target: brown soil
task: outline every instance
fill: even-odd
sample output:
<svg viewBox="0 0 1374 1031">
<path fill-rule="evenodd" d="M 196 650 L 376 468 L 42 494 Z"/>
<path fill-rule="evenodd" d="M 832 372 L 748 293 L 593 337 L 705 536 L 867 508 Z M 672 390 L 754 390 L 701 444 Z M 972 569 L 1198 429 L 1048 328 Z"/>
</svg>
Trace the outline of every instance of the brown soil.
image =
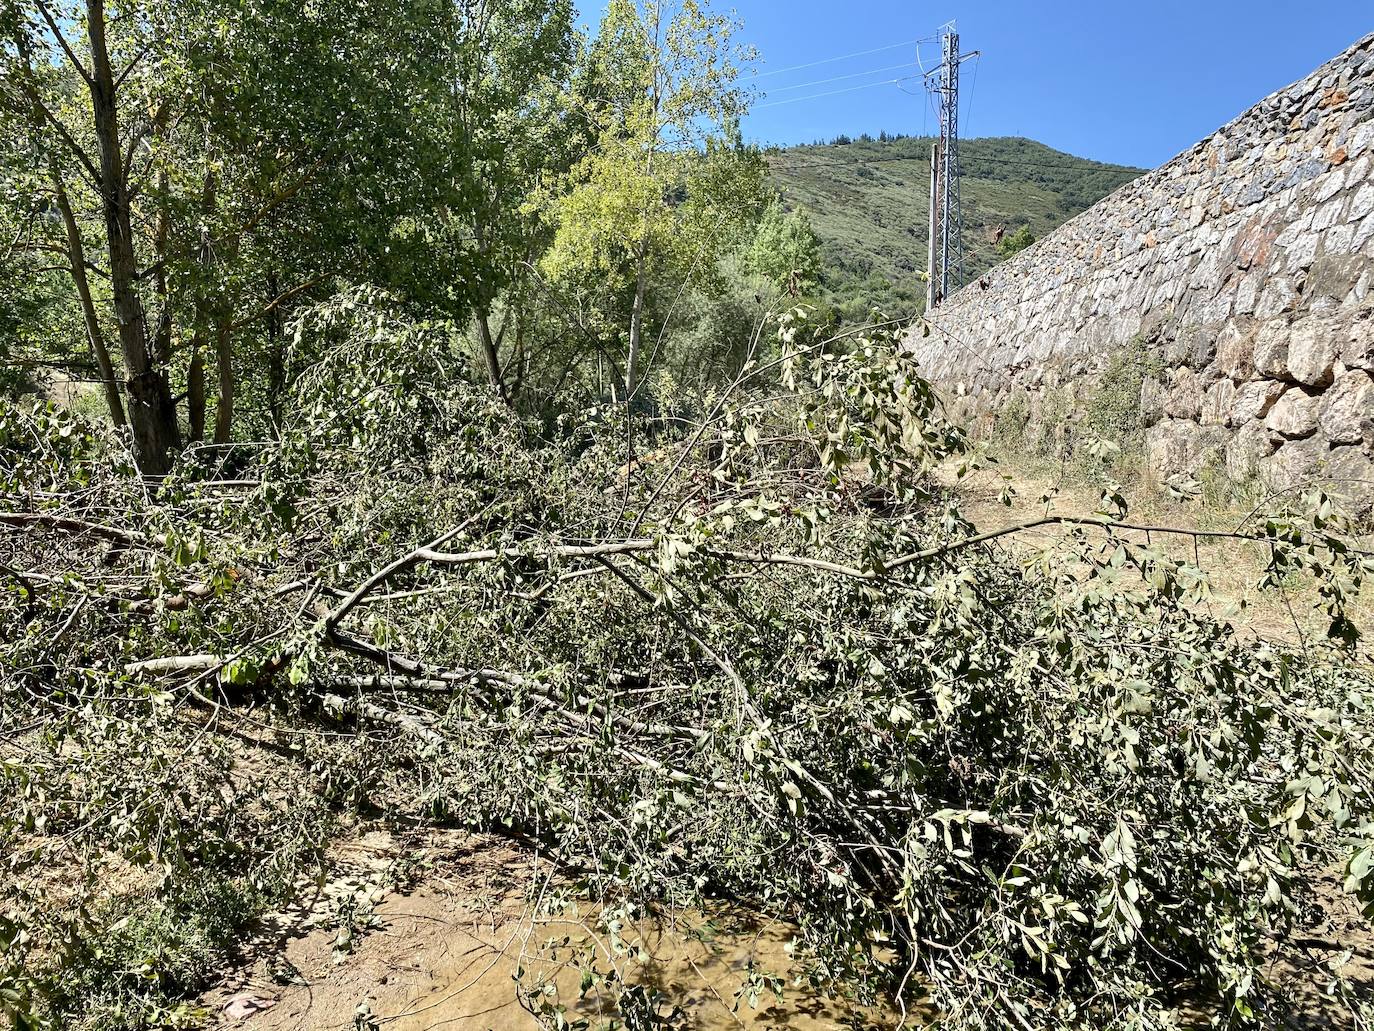
<svg viewBox="0 0 1374 1031">
<path fill-rule="evenodd" d="M 394 1031 L 499 1031 L 540 1026 L 533 1011 L 562 1009 L 565 1020 L 597 1028 L 618 1017 L 615 988 L 602 980 L 612 971 L 623 985 L 639 986 L 660 1018 L 681 1009 L 674 1027 L 696 1029 L 891 1029 L 901 1026 L 900 1015 L 889 1007 L 863 1007 L 827 996 L 805 983 L 789 951 L 792 928 L 727 906 L 663 918 L 647 915 L 609 925 L 609 916 L 568 898 L 566 883 L 529 853 L 497 838 L 460 832 L 435 833 L 421 847 L 404 846 L 386 832 L 373 832 L 337 849 L 335 876 L 294 908 L 270 917 L 244 951 L 244 960 L 201 1000 L 216 1027 L 290 1031 L 366 1028 Z M 1333 962 L 1365 998 L 1374 999 L 1374 935 L 1332 875 L 1317 886 L 1323 915 L 1282 951 L 1276 949 L 1264 975 L 1280 987 L 1289 1009 L 1277 1016 L 1283 1029 L 1356 1028 L 1349 1003 L 1329 991 Z M 1182 1028 L 1206 1028 L 1215 1010 L 1206 1000 L 1196 998 L 1176 1011 Z M 745 984 L 750 970 L 779 979 L 780 997 L 765 983 L 751 1000 Z M 340 910 L 355 912 L 350 941 L 341 942 Z M 397 866 L 419 873 L 413 884 L 396 886 Z M 915 1012 L 905 1026 L 926 1026 Z"/>
<path fill-rule="evenodd" d="M 245 962 L 202 1000 L 218 1026 L 260 1029 L 384 1028 L 393 1031 L 478 1031 L 539 1026 L 532 1010 L 562 1008 L 568 1021 L 587 1020 L 592 1028 L 618 1016 L 613 985 L 604 984 L 606 974 L 644 991 L 636 994 L 663 1017 L 680 1007 L 680 1028 L 785 1028 L 807 1031 L 839 1027 L 896 1026 L 897 1014 L 860 1008 L 795 982 L 800 972 L 789 954 L 791 928 L 730 908 L 679 914 L 670 922 L 650 915 L 619 922 L 566 898 L 566 885 L 544 865 L 500 839 L 454 832 L 435 836 L 419 858 L 428 872 L 409 890 L 390 892 L 384 885 L 402 851 L 387 834 L 369 834 L 349 849 L 344 871 L 308 901 L 267 921 L 265 931 L 245 951 Z M 338 910 L 351 902 L 364 917 L 347 950 L 339 948 Z M 750 970 L 781 979 L 781 997 L 765 985 L 752 1000 L 741 988 Z M 243 1018 L 233 1014 L 262 1006 Z"/>
</svg>

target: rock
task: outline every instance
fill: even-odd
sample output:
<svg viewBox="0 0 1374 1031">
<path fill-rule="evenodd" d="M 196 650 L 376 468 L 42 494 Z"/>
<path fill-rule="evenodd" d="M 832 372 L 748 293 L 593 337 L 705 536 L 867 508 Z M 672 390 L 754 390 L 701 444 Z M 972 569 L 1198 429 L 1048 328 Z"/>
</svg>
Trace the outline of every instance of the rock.
<svg viewBox="0 0 1374 1031">
<path fill-rule="evenodd" d="M 1367 516 L 1374 507 L 1374 463 L 1360 446 L 1340 446 L 1332 449 L 1324 471 L 1323 480 L 1330 485 L 1333 494 L 1338 495 L 1354 508 L 1354 514 L 1361 517 Z"/>
<path fill-rule="evenodd" d="M 1309 484 L 1317 477 L 1330 454 L 1327 442 L 1322 437 L 1312 437 L 1302 440 L 1287 441 L 1270 456 L 1259 461 L 1259 479 L 1272 490 L 1286 490 Z"/>
<path fill-rule="evenodd" d="M 1286 384 L 1273 380 L 1260 380 L 1243 384 L 1237 391 L 1232 405 L 1229 422 L 1233 426 L 1241 426 L 1252 420 L 1263 420 L 1274 404 L 1287 388 Z"/>
<path fill-rule="evenodd" d="M 1215 325 L 1190 324 L 1180 329 L 1173 339 L 1168 342 L 1165 348 L 1165 361 L 1172 366 L 1186 366 L 1196 370 L 1201 370 L 1211 362 L 1216 353 L 1218 336 Z"/>
<path fill-rule="evenodd" d="M 1289 375 L 1287 364 L 1290 328 L 1286 319 L 1274 319 L 1264 323 L 1259 327 L 1253 342 L 1253 365 L 1256 372 L 1268 378 L 1277 379 L 1286 379 Z"/>
<path fill-rule="evenodd" d="M 1331 381 L 1338 350 L 1336 332 L 1332 324 L 1325 319 L 1306 319 L 1292 326 L 1289 334 L 1286 361 L 1290 377 L 1298 382 L 1312 386 L 1327 386 Z"/>
<path fill-rule="evenodd" d="M 1218 427 L 1204 427 L 1185 419 L 1166 419 L 1146 431 L 1145 454 L 1147 468 L 1162 480 L 1180 473 L 1196 474 L 1219 459 L 1227 437 L 1226 431 Z"/>
<path fill-rule="evenodd" d="M 1352 222 L 1362 219 L 1367 215 L 1374 211 L 1374 183 L 1366 183 L 1361 186 L 1354 196 L 1347 211 L 1347 219 Z"/>
<path fill-rule="evenodd" d="M 1291 439 L 1310 437 L 1317 430 L 1322 404 L 1322 395 L 1307 393 L 1302 387 L 1292 387 L 1284 392 L 1270 410 L 1265 420 L 1265 428 Z"/>
<path fill-rule="evenodd" d="M 1165 413 L 1173 418 L 1194 420 L 1199 417 L 1204 396 L 1202 384 L 1197 374 L 1187 367 L 1174 370 L 1165 400 Z"/>
<path fill-rule="evenodd" d="M 1256 317 L 1271 318 L 1291 309 L 1294 304 L 1297 295 L 1290 280 L 1276 275 L 1268 281 L 1255 308 Z"/>
<path fill-rule="evenodd" d="M 1321 430 L 1333 444 L 1374 444 L 1374 381 L 1366 371 L 1356 369 L 1341 376 L 1323 396 L 1319 420 Z"/>
<path fill-rule="evenodd" d="M 1215 367 L 1221 374 L 1239 382 L 1247 380 L 1254 372 L 1253 349 L 1254 339 L 1253 334 L 1242 331 L 1234 322 L 1229 322 L 1218 335 Z"/>
<path fill-rule="evenodd" d="M 1164 408 L 1166 392 L 1164 385 L 1158 380 L 1151 376 L 1146 376 L 1142 381 L 1141 389 L 1140 410 L 1142 425 L 1149 427 L 1159 422 L 1164 416 Z"/>
<path fill-rule="evenodd" d="M 1229 423 L 1232 408 L 1237 391 L 1234 383 L 1227 377 L 1215 383 L 1207 390 L 1201 405 L 1200 420 L 1203 425 L 1224 425 Z"/>
<path fill-rule="evenodd" d="M 1343 340 L 1340 353 L 1341 360 L 1347 367 L 1367 369 L 1374 368 L 1374 308 L 1364 307 L 1354 317 Z"/>
<path fill-rule="evenodd" d="M 225 1016 L 232 1020 L 241 1021 L 255 1014 L 277 1005 L 277 1000 L 252 992 L 242 992 L 232 997 L 226 1004 L 224 1008 Z"/>
<path fill-rule="evenodd" d="M 1260 421 L 1254 420 L 1244 425 L 1226 445 L 1225 456 L 1227 475 L 1234 482 L 1243 482 L 1257 475 L 1260 462 L 1273 453 L 1277 446 L 1273 441 L 1270 433 Z"/>
</svg>

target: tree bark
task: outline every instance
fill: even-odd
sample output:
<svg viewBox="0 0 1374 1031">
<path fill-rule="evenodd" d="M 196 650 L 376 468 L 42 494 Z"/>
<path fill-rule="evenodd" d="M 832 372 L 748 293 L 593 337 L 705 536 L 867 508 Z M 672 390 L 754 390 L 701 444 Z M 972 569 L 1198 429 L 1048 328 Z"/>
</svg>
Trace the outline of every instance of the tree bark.
<svg viewBox="0 0 1374 1031">
<path fill-rule="evenodd" d="M 270 419 L 275 436 L 280 437 L 282 421 L 282 402 L 285 389 L 285 348 L 279 311 L 274 303 L 279 296 L 278 276 L 275 271 L 269 273 L 267 280 L 267 292 L 269 303 L 267 327 L 269 360 L 268 365 L 268 403 Z"/>
<path fill-rule="evenodd" d="M 100 371 L 107 406 L 114 426 L 122 428 L 128 424 L 113 365 L 90 287 L 83 238 L 66 190 L 63 175 L 55 154 L 49 153 L 47 159 L 49 175 L 52 182 L 58 209 L 62 218 L 66 239 L 66 251 L 73 280 L 80 302 L 90 348 Z M 44 109 L 34 82 L 29 44 L 23 33 L 16 28 L 12 38 L 15 49 L 21 59 L 21 84 L 31 103 L 30 116 L 36 133 L 44 133 Z"/>
<path fill-rule="evenodd" d="M 627 404 L 631 402 L 638 383 L 639 371 L 639 359 L 642 342 L 642 327 L 644 306 L 647 289 L 647 240 L 641 242 L 637 257 L 637 277 L 629 330 L 629 348 L 625 373 L 625 392 Z"/>
<path fill-rule="evenodd" d="M 215 444 L 226 444 L 230 442 L 234 407 L 235 381 L 232 357 L 232 334 L 228 313 L 222 305 L 216 313 L 215 326 L 218 393 L 214 438 Z"/>
<path fill-rule="evenodd" d="M 153 343 L 153 360 L 163 367 L 171 360 L 172 346 L 173 315 L 166 270 L 168 235 L 170 231 L 170 214 L 168 208 L 168 177 L 164 170 L 159 176 L 160 208 L 154 238 L 154 259 L 155 263 L 154 288 L 160 307 Z"/>
<path fill-rule="evenodd" d="M 187 386 L 187 403 L 189 427 L 189 439 L 194 442 L 204 441 L 206 424 L 206 405 L 204 355 L 204 332 L 198 325 L 192 334 Z"/>
<path fill-rule="evenodd" d="M 490 385 L 503 400 L 508 399 L 496 345 L 490 327 L 490 316 L 486 307 L 482 306 L 476 310 L 476 323 L 480 345 Z"/>
<path fill-rule="evenodd" d="M 161 475 L 170 469 L 173 454 L 180 444 L 175 405 L 165 371 L 156 365 L 150 353 L 145 314 L 138 288 L 138 266 L 134 247 L 129 186 L 122 158 L 115 82 L 106 42 L 104 0 L 87 0 L 87 27 L 92 63 L 90 86 L 94 127 L 100 154 L 100 187 L 109 254 L 109 268 L 115 313 L 127 379 L 128 413 L 133 432 L 135 454 L 142 472 Z"/>
<path fill-rule="evenodd" d="M 106 402 L 113 424 L 117 427 L 127 426 L 127 420 L 114 369 L 104 337 L 86 273 L 84 245 L 67 193 L 54 163 L 50 170 L 54 183 L 57 205 L 63 220 L 67 239 L 67 249 L 73 282 L 79 297 L 90 346 L 100 371 Z"/>
</svg>

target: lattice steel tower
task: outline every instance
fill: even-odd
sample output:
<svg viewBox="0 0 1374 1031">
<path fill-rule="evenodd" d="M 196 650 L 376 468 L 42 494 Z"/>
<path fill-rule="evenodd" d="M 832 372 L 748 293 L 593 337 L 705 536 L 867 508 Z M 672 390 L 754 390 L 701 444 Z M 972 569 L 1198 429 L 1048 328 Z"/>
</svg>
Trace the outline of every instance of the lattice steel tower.
<svg viewBox="0 0 1374 1031">
<path fill-rule="evenodd" d="M 939 139 L 932 157 L 930 261 L 927 307 L 932 308 L 963 284 L 964 268 L 960 190 L 961 174 L 958 143 L 959 72 L 962 61 L 977 55 L 977 51 L 962 55 L 959 51 L 959 37 L 953 21 L 943 26 L 940 33 L 942 59 L 939 67 L 926 74 L 926 87 L 937 104 L 939 119 Z"/>
</svg>

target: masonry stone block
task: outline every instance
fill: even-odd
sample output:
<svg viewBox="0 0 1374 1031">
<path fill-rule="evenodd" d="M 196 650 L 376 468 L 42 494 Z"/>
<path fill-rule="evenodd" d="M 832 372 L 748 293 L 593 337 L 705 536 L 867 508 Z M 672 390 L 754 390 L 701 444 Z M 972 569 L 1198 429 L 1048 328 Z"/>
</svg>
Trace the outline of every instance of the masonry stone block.
<svg viewBox="0 0 1374 1031">
<path fill-rule="evenodd" d="M 1357 368 L 1342 375 L 1323 396 L 1319 419 L 1320 430 L 1335 444 L 1374 444 L 1374 381 L 1366 371 Z"/>
<path fill-rule="evenodd" d="M 1257 475 L 1261 461 L 1273 453 L 1278 446 L 1261 421 L 1251 421 L 1240 428 L 1225 445 L 1225 462 L 1228 477 L 1237 482 L 1243 482 Z"/>
<path fill-rule="evenodd" d="M 1272 319 L 1260 325 L 1256 333 L 1253 344 L 1253 363 L 1255 372 L 1266 377 L 1276 379 L 1285 379 L 1289 378 L 1288 359 L 1289 339 L 1291 335 L 1291 328 L 1286 319 Z"/>
<path fill-rule="evenodd" d="M 1304 438 L 1316 433 L 1323 401 L 1321 394 L 1307 392 L 1303 387 L 1293 386 L 1286 390 L 1274 404 L 1265 419 L 1266 428 L 1286 438 Z"/>
<path fill-rule="evenodd" d="M 1221 378 L 1209 387 L 1202 401 L 1200 412 L 1200 422 L 1204 425 L 1228 425 L 1237 390 L 1234 382 L 1228 378 Z"/>
<path fill-rule="evenodd" d="M 1291 328 L 1288 340 L 1288 350 L 1286 362 L 1290 377 L 1299 383 L 1314 387 L 1324 387 L 1332 383 L 1333 369 L 1339 350 L 1338 328 L 1326 320 L 1317 318 L 1308 318 L 1295 323 Z"/>
<path fill-rule="evenodd" d="M 1223 460 L 1229 475 L 1286 485 L 1326 464 L 1362 471 L 1374 446 L 1374 89 L 1374 39 L 1371 34 L 1307 78 L 1274 94 L 1196 147 L 1113 194 L 941 305 L 938 320 L 950 333 L 913 334 L 907 343 L 941 390 L 965 381 L 970 411 L 985 413 L 1010 383 L 1077 384 L 1091 390 L 1112 357 L 1141 342 L 1148 344 L 1140 401 L 1149 467 L 1165 477 Z M 1336 83 L 1346 93 L 1340 103 L 1328 102 Z M 1167 373 L 1157 374 L 1153 363 L 1162 357 Z"/>
<path fill-rule="evenodd" d="M 1329 444 L 1322 438 L 1313 436 L 1305 439 L 1287 441 L 1270 456 L 1259 461 L 1258 472 L 1260 480 L 1272 490 L 1287 490 L 1311 483 L 1319 476 L 1330 456 Z"/>
<path fill-rule="evenodd" d="M 1360 446 L 1337 446 L 1332 449 L 1326 460 L 1323 479 L 1332 489 L 1333 493 L 1354 504 L 1355 515 L 1368 516 L 1374 500 L 1374 463 Z"/>
<path fill-rule="evenodd" d="M 1205 427 L 1189 420 L 1179 419 L 1167 419 L 1147 430 L 1145 446 L 1146 465 L 1155 476 L 1162 480 L 1179 474 L 1196 475 L 1209 466 L 1224 460 L 1223 453 L 1229 435 L 1220 427 Z"/>
<path fill-rule="evenodd" d="M 1263 421 L 1275 403 L 1288 387 L 1284 382 L 1272 380 L 1258 380 L 1241 385 L 1238 389 L 1233 403 L 1229 421 L 1232 426 L 1239 427 L 1251 421 Z"/>
<path fill-rule="evenodd" d="M 1171 418 L 1196 420 L 1199 416 L 1202 406 L 1204 393 L 1200 379 L 1192 369 L 1184 367 L 1173 371 L 1170 377 L 1170 383 L 1165 402 L 1165 411 Z"/>
</svg>

